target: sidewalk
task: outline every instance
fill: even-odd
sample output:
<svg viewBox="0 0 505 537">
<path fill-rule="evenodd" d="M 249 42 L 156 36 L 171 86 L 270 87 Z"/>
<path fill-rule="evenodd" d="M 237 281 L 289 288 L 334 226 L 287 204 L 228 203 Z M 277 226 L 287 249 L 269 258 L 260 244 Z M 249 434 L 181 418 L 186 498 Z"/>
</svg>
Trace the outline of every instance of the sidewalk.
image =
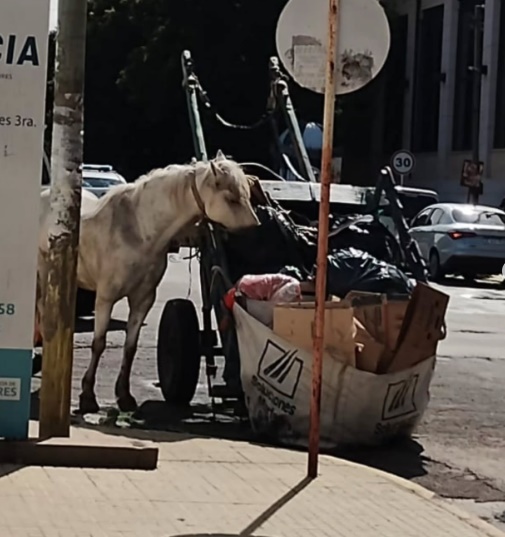
<svg viewBox="0 0 505 537">
<path fill-rule="evenodd" d="M 277 537 L 464 537 L 505 536 L 497 529 L 457 509 L 418 486 L 375 470 L 330 457 L 321 457 L 320 478 L 309 483 L 305 482 L 307 454 L 231 441 L 193 437 L 180 434 L 154 433 L 159 443 L 160 453 L 159 468 L 153 472 L 29 467 L 25 468 L 0 467 L 0 537 L 158 537 L 215 535 Z M 73 438 L 84 438 L 107 443 L 115 438 L 92 430 L 73 429 Z"/>
</svg>

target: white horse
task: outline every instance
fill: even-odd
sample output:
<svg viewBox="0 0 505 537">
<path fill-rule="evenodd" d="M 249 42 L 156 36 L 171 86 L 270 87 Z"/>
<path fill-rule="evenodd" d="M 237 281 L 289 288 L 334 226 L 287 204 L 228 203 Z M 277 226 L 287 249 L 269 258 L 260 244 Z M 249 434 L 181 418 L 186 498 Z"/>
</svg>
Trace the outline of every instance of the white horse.
<svg viewBox="0 0 505 537">
<path fill-rule="evenodd" d="M 80 396 L 80 411 L 84 413 L 99 411 L 94 389 L 98 364 L 106 345 L 106 335 L 114 304 L 124 297 L 128 299 L 129 309 L 123 358 L 114 391 L 121 411 L 132 411 L 138 406 L 130 391 L 130 376 L 141 327 L 156 298 L 156 290 L 167 268 L 167 255 L 171 241 L 179 234 L 202 219 L 207 218 L 231 230 L 260 225 L 250 202 L 250 181 L 237 163 L 228 159 L 219 151 L 216 158 L 209 162 L 198 162 L 187 165 L 173 165 L 163 169 L 156 169 L 127 185 L 114 187 L 103 197 L 96 201 L 88 197 L 82 203 L 77 280 L 80 288 L 96 291 L 95 322 L 91 361 L 82 381 L 82 392 Z M 45 283 L 47 279 L 48 229 L 49 207 L 47 191 L 41 195 L 47 199 L 42 203 L 38 277 L 40 283 L 39 296 L 45 296 Z M 44 336 L 43 301 L 39 299 L 37 303 Z"/>
</svg>

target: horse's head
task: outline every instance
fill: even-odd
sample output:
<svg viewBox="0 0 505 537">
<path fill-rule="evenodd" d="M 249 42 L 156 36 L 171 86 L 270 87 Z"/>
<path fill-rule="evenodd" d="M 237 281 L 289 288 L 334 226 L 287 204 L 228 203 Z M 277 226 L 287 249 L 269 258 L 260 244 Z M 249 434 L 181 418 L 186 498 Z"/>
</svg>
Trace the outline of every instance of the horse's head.
<svg viewBox="0 0 505 537">
<path fill-rule="evenodd" d="M 237 229 L 259 225 L 259 221 L 252 207 L 250 199 L 250 185 L 249 180 L 239 165 L 235 162 L 226 158 L 220 150 L 215 158 L 208 163 L 200 163 L 202 178 L 198 186 L 198 191 L 205 214 L 209 219 L 229 229 Z"/>
</svg>

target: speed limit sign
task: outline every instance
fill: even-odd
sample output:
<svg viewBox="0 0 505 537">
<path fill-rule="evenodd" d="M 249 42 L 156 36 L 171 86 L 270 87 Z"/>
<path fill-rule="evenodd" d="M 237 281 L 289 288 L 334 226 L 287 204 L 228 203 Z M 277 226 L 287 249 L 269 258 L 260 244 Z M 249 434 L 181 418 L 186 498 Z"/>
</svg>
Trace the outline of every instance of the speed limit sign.
<svg viewBox="0 0 505 537">
<path fill-rule="evenodd" d="M 407 175 L 412 172 L 415 166 L 415 157 L 410 151 L 406 150 L 401 150 L 394 153 L 391 160 L 392 167 L 394 171 L 398 174 L 402 176 Z"/>
</svg>

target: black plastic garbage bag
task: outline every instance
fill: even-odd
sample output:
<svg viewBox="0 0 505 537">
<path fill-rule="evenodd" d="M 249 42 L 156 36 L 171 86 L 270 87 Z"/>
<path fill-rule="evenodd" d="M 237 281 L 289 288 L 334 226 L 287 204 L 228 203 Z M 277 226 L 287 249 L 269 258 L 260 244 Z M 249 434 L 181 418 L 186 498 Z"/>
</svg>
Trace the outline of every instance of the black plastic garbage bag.
<svg viewBox="0 0 505 537">
<path fill-rule="evenodd" d="M 316 257 L 316 246 L 300 230 L 287 215 L 270 207 L 260 206 L 256 208 L 256 213 L 261 223 L 259 226 L 228 234 L 223 246 L 228 263 L 229 276 L 232 281 L 236 281 L 245 274 L 254 274 L 277 273 L 289 266 L 291 270 L 296 269 L 301 276 L 309 274 Z"/>
<path fill-rule="evenodd" d="M 384 225 L 377 220 L 370 217 L 370 219 L 358 221 L 346 228 L 342 230 L 336 235 L 330 237 L 329 246 L 330 252 L 337 251 L 348 248 L 355 248 L 364 251 L 381 260 L 390 263 L 397 264 L 401 257 L 401 255 L 397 241 Z M 358 215 L 342 217 L 335 217 L 332 229 L 350 220 L 355 220 Z"/>
<path fill-rule="evenodd" d="M 327 293 L 343 298 L 349 291 L 357 291 L 379 293 L 390 295 L 395 294 L 411 294 L 413 286 L 406 275 L 395 266 L 380 260 L 365 252 L 354 248 L 348 248 L 328 255 L 327 280 Z"/>
</svg>

